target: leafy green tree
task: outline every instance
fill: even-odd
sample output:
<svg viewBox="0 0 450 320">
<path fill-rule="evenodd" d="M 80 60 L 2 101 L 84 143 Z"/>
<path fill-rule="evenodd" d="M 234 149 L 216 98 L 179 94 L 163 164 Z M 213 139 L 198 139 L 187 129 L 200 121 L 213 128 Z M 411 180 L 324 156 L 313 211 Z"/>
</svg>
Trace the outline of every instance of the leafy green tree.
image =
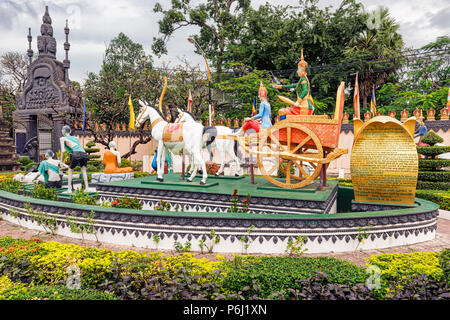
<svg viewBox="0 0 450 320">
<path fill-rule="evenodd" d="M 158 38 L 154 37 L 152 48 L 154 53 L 159 56 L 167 53 L 166 43 L 176 30 L 189 26 L 196 26 L 200 28 L 200 33 L 192 36 L 199 44 L 205 52 L 208 58 L 212 61 L 218 72 L 222 72 L 222 66 L 225 52 L 228 41 L 238 36 L 242 25 L 245 21 L 244 14 L 248 9 L 250 5 L 250 0 L 207 0 L 206 3 L 202 3 L 195 5 L 189 0 L 172 0 L 170 9 L 165 10 L 160 3 L 156 3 L 154 10 L 155 13 L 162 13 L 163 17 L 158 21 L 159 27 L 159 31 L 162 37 Z M 195 48 L 196 52 L 200 53 L 199 49 Z"/>
<path fill-rule="evenodd" d="M 399 24 L 390 16 L 387 8 L 380 7 L 380 8 L 366 14 L 366 20 L 367 28 L 353 37 L 344 51 L 346 61 L 353 61 L 362 60 L 354 65 L 359 71 L 359 82 L 360 94 L 363 103 L 363 107 L 367 107 L 367 101 L 372 91 L 373 87 L 377 88 L 386 82 L 390 74 L 394 73 L 400 67 L 399 58 L 392 57 L 398 57 L 398 53 L 403 49 L 404 44 L 401 36 L 398 32 Z M 376 61 L 373 63 L 366 63 L 367 60 Z"/>
<path fill-rule="evenodd" d="M 103 64 L 103 71 L 105 72 L 124 73 L 135 70 L 144 66 L 147 68 L 152 68 L 152 59 L 150 55 L 146 55 L 142 45 L 134 42 L 127 36 L 123 33 L 121 31 L 116 38 L 112 39 L 105 51 L 105 58 Z"/>
<path fill-rule="evenodd" d="M 142 97 L 151 101 L 156 101 L 157 91 L 161 84 L 159 73 L 152 70 L 152 58 L 146 55 L 141 44 L 135 43 L 123 33 L 120 34 L 110 42 L 106 49 L 102 66 L 98 74 L 90 72 L 84 84 L 84 94 L 89 116 L 86 129 L 93 135 L 94 141 L 107 147 L 115 135 L 116 124 L 129 123 L 129 109 L 128 100 L 131 95 L 135 111 L 138 112 L 138 99 Z M 151 140 L 151 137 L 141 129 L 137 130 L 138 138 L 133 144 L 129 152 L 122 154 L 125 159 L 136 153 L 136 147 Z M 107 126 L 105 130 L 96 128 L 96 123 Z"/>
<path fill-rule="evenodd" d="M 362 5 L 353 0 L 345 0 L 334 11 L 331 6 L 324 8 L 318 7 L 318 1 L 299 1 L 300 8 L 282 5 L 274 5 L 267 3 L 257 9 L 249 8 L 246 14 L 246 23 L 240 31 L 238 38 L 228 44 L 226 52 L 226 60 L 236 63 L 240 62 L 253 68 L 264 70 L 279 70 L 272 75 L 278 78 L 286 78 L 285 82 L 290 83 L 298 81 L 296 71 L 297 63 L 300 57 L 301 48 L 303 48 L 305 59 L 309 64 L 308 73 L 311 85 L 311 92 L 313 97 L 326 105 L 329 111 L 333 111 L 335 104 L 335 98 L 334 93 L 340 82 L 347 79 L 348 70 L 339 67 L 344 58 L 345 45 L 351 40 L 353 36 L 366 28 Z"/>
<path fill-rule="evenodd" d="M 402 81 L 404 86 L 413 89 L 419 90 L 423 93 L 435 90 L 439 87 L 446 86 L 450 81 L 450 37 L 446 36 L 441 36 L 434 41 L 420 48 L 425 53 L 409 63 L 405 64 L 404 70 L 406 74 L 406 79 Z"/>
</svg>

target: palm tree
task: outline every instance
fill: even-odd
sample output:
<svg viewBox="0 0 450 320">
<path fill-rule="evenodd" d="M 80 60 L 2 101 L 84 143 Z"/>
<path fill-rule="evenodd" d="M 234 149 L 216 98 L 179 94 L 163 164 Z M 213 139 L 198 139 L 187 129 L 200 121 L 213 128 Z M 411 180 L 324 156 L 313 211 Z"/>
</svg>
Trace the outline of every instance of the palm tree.
<svg viewBox="0 0 450 320">
<path fill-rule="evenodd" d="M 346 61 L 359 61 L 354 64 L 355 71 L 359 71 L 359 83 L 360 95 L 363 101 L 363 107 L 367 107 L 367 99 L 370 95 L 373 87 L 377 87 L 385 83 L 390 74 L 394 73 L 400 66 L 398 56 L 404 46 L 402 36 L 398 33 L 399 25 L 390 15 L 387 8 L 382 7 L 367 14 L 367 29 L 356 35 L 353 38 L 345 48 L 344 53 Z"/>
</svg>

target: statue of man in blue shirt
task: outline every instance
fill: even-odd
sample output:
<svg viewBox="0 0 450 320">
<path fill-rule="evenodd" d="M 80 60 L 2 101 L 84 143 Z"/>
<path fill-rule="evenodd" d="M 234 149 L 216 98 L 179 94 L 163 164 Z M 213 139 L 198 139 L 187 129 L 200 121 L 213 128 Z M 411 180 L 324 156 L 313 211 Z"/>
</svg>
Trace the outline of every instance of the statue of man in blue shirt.
<svg viewBox="0 0 450 320">
<path fill-rule="evenodd" d="M 272 126 L 271 119 L 272 114 L 271 113 L 271 107 L 267 99 L 267 91 L 261 80 L 259 92 L 259 98 L 261 102 L 259 108 L 259 113 L 252 117 L 245 118 L 245 123 L 239 132 L 241 131 L 246 131 L 253 128 L 256 132 L 260 132 L 260 128 L 267 129 Z"/>
</svg>

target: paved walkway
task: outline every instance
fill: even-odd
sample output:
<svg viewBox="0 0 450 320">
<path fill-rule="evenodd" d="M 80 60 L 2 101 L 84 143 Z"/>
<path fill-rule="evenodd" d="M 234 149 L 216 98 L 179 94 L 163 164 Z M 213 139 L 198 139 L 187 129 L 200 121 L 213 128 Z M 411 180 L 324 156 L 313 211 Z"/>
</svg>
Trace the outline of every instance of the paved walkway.
<svg viewBox="0 0 450 320">
<path fill-rule="evenodd" d="M 450 220 L 450 211 L 442 210 L 440 208 L 439 213 L 439 218 L 444 218 L 442 219 Z"/>
<path fill-rule="evenodd" d="M 393 247 L 384 249 L 346 252 L 336 253 L 332 252 L 325 254 L 305 254 L 305 256 L 328 256 L 337 258 L 347 260 L 358 265 L 364 266 L 366 262 L 363 259 L 375 254 L 386 253 L 406 253 L 419 251 L 420 252 L 438 252 L 445 248 L 450 248 L 450 211 L 440 210 L 435 240 L 410 245 Z M 16 238 L 28 239 L 38 237 L 43 240 L 52 241 L 57 241 L 63 243 L 69 243 L 100 248 L 106 248 L 116 251 L 129 249 L 139 252 L 154 252 L 154 249 L 137 248 L 132 246 L 126 246 L 107 243 L 100 243 L 93 241 L 86 241 L 58 235 L 53 236 L 34 230 L 22 227 L 4 220 L 0 219 L 0 237 L 10 236 Z M 217 253 L 207 254 L 194 253 L 196 257 L 200 258 L 204 257 L 211 260 L 216 260 Z M 173 250 L 159 250 L 167 254 L 178 254 Z M 230 259 L 234 258 L 232 254 L 219 254 Z M 287 254 L 276 254 L 275 256 L 284 256 Z"/>
</svg>

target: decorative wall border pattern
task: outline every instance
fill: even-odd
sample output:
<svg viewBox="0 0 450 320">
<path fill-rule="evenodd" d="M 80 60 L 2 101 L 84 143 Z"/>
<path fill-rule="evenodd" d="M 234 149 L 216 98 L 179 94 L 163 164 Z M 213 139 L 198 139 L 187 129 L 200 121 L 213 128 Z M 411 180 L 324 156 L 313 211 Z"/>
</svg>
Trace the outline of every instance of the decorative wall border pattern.
<svg viewBox="0 0 450 320">
<path fill-rule="evenodd" d="M 412 208 L 382 212 L 350 213 L 330 215 L 301 215 L 283 214 L 279 215 L 208 213 L 204 212 L 190 213 L 161 212 L 145 210 L 139 211 L 135 210 L 88 206 L 28 198 L 0 191 L 0 208 L 3 213 L 3 219 L 20 224 L 29 228 L 43 230 L 41 226 L 32 221 L 23 207 L 28 202 L 33 209 L 38 209 L 57 219 L 57 234 L 78 238 L 82 236 L 71 232 L 64 213 L 73 212 L 81 224 L 86 222 L 82 215 L 94 211 L 95 227 L 99 241 L 150 248 L 155 246 L 152 240 L 153 234 L 158 234 L 161 238 L 158 249 L 173 249 L 175 241 L 192 241 L 192 250 L 201 251 L 196 241 L 201 239 L 207 242 L 210 231 L 214 229 L 221 240 L 214 248 L 214 252 L 241 252 L 243 248 L 242 237 L 246 237 L 249 244 L 248 253 L 283 253 L 286 249 L 288 241 L 302 234 L 307 240 L 305 246 L 309 253 L 353 251 L 357 247 L 363 249 L 372 249 L 417 243 L 434 239 L 437 225 L 438 206 L 422 199 L 417 199 L 419 206 Z M 362 227 L 367 227 L 370 221 L 372 227 L 366 230 L 368 236 L 363 245 L 358 239 Z M 12 209 L 17 210 L 21 213 L 17 218 L 8 213 Z M 94 235 L 87 235 L 86 239 L 95 240 Z M 249 234 L 248 231 L 251 226 L 255 226 L 253 232 Z"/>
<path fill-rule="evenodd" d="M 223 212 L 227 212 L 231 205 L 232 196 L 225 194 L 175 190 L 151 189 L 147 187 L 143 188 L 120 186 L 114 186 L 102 184 L 95 184 L 99 196 L 102 201 L 107 200 L 126 195 L 136 197 L 143 203 L 144 209 L 153 210 L 155 206 L 159 204 L 160 200 L 167 201 L 174 205 L 185 205 L 188 211 Z M 303 200 L 280 198 L 272 198 L 252 196 L 250 200 L 250 204 L 249 213 L 271 214 L 273 213 L 282 214 L 322 214 L 333 213 L 336 203 L 338 188 L 337 184 L 326 201 Z M 240 204 L 246 197 L 241 195 L 238 198 Z"/>
</svg>

